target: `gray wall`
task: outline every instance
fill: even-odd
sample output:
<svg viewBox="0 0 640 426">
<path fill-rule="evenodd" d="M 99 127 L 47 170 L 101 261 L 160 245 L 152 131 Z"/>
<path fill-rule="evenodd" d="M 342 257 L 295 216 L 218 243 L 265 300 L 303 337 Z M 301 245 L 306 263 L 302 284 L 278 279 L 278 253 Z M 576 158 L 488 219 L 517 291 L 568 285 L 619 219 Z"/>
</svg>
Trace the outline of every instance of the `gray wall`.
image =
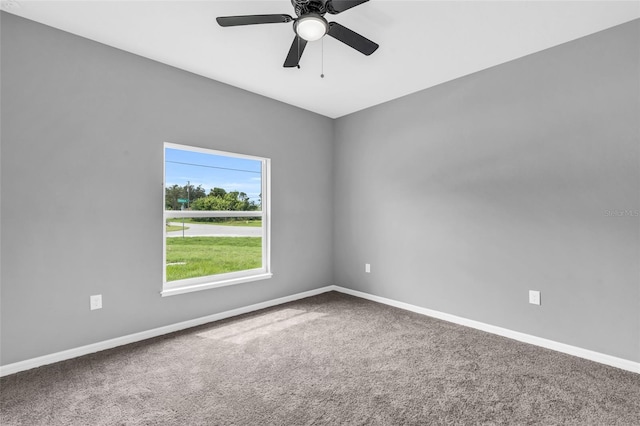
<svg viewBox="0 0 640 426">
<path fill-rule="evenodd" d="M 640 210 L 640 21 L 636 21 L 347 116 L 336 121 L 334 158 L 335 182 L 334 273 L 336 284 L 432 309 L 640 362 L 640 219 L 636 216 L 608 217 L 606 210 Z M 542 291 L 542 307 L 528 304 L 529 289 Z M 372 263 L 372 274 L 364 274 L 364 263 Z"/>
<path fill-rule="evenodd" d="M 332 218 L 330 205 L 333 125 L 330 119 L 234 88 L 26 20 L 2 12 L 2 115 L 1 152 L 2 228 L 1 363 L 7 364 L 332 284 Z M 270 157 L 272 161 L 272 269 L 275 277 L 269 280 L 162 298 L 162 182 L 164 141 Z M 89 294 L 103 294 L 103 310 L 89 311 Z"/>
</svg>

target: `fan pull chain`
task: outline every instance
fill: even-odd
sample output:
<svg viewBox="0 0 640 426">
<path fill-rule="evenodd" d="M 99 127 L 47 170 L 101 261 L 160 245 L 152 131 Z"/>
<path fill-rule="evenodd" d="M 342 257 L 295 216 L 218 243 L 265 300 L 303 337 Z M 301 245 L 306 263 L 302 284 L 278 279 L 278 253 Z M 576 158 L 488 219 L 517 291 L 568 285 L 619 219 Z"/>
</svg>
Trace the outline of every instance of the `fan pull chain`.
<svg viewBox="0 0 640 426">
<path fill-rule="evenodd" d="M 297 44 L 297 52 L 298 58 L 297 56 L 298 61 L 297 68 L 299 69 L 301 68 L 299 64 L 301 56 L 300 53 L 300 37 L 298 36 L 296 36 Z"/>
<path fill-rule="evenodd" d="M 321 40 L 321 73 L 320 77 L 323 78 L 324 78 L 324 36 Z"/>
</svg>

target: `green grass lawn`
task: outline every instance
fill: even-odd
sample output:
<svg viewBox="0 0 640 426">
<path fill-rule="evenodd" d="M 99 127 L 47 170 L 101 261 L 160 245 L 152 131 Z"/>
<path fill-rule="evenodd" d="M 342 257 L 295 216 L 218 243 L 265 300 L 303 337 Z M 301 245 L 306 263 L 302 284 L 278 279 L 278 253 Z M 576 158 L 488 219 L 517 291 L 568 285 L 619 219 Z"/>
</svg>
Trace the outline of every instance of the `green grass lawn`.
<svg viewBox="0 0 640 426">
<path fill-rule="evenodd" d="M 166 225 L 166 232 L 179 231 L 183 230 L 183 226 Z M 184 230 L 186 230 L 190 228 L 184 225 Z"/>
<path fill-rule="evenodd" d="M 176 218 L 168 220 L 173 223 L 177 223 L 181 222 L 188 223 L 202 224 L 211 225 L 234 226 L 262 227 L 262 220 L 252 220 L 241 218 L 236 219 L 223 222 L 201 222 L 193 220 L 193 218 Z"/>
<path fill-rule="evenodd" d="M 166 241 L 166 263 L 167 281 L 198 277 L 250 269 L 260 268 L 262 260 L 262 237 L 168 237 Z"/>
</svg>

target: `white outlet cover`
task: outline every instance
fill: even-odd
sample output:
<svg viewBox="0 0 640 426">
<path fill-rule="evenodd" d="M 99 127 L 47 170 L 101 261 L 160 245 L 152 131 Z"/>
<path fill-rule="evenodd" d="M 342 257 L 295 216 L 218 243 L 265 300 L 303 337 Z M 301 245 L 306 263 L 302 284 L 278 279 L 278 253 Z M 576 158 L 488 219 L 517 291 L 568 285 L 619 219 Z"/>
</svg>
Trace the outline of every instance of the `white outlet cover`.
<svg viewBox="0 0 640 426">
<path fill-rule="evenodd" d="M 90 309 L 92 310 L 101 309 L 102 307 L 102 296 L 100 295 L 91 295 L 90 298 Z"/>
<path fill-rule="evenodd" d="M 529 290 L 529 302 L 530 304 L 541 305 L 541 298 L 540 291 Z"/>
<path fill-rule="evenodd" d="M 365 273 L 370 273 L 371 271 L 371 269 L 370 264 L 366 263 L 368 264 L 365 264 Z"/>
</svg>

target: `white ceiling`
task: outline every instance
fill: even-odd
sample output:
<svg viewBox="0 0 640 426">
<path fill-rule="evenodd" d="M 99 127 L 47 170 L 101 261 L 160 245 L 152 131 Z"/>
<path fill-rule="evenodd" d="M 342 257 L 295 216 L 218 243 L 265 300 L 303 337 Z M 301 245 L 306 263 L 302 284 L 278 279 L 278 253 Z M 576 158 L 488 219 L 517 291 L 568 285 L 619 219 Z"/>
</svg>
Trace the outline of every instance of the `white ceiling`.
<svg viewBox="0 0 640 426">
<path fill-rule="evenodd" d="M 326 15 L 329 21 L 336 21 L 378 43 L 381 47 L 369 58 L 330 37 L 308 44 L 301 61 L 301 69 L 281 67 L 294 37 L 291 23 L 222 28 L 214 21 L 217 16 L 282 13 L 296 16 L 289 0 L 267 1 L 148 1 L 110 1 L 2 0 L 2 10 L 219 81 L 330 117 L 335 118 L 584 36 L 640 17 L 640 1 L 419 1 L 373 0 L 337 15 Z M 320 78 L 324 45 L 324 78 Z"/>
</svg>

